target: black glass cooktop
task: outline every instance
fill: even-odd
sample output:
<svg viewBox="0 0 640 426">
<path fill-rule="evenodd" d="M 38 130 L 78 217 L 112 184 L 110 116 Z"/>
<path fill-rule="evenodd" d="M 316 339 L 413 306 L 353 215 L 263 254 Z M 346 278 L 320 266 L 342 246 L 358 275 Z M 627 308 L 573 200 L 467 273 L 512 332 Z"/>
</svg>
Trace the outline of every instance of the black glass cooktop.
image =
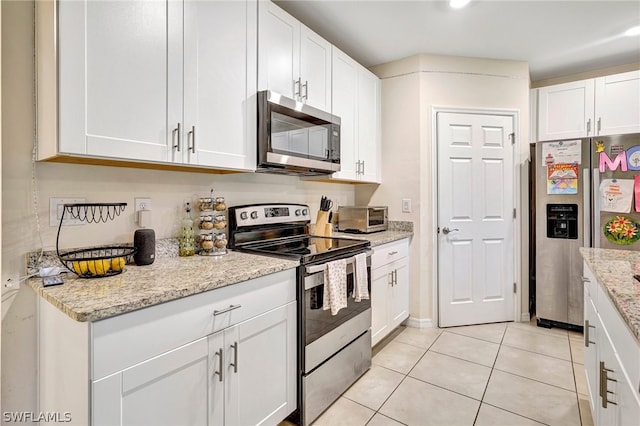
<svg viewBox="0 0 640 426">
<path fill-rule="evenodd" d="M 285 238 L 252 243 L 236 248 L 246 252 L 269 255 L 294 259 L 298 259 L 303 263 L 309 263 L 317 260 L 326 259 L 336 256 L 351 253 L 355 253 L 371 245 L 367 240 L 344 238 L 320 237 L 306 235 L 295 237 Z"/>
</svg>

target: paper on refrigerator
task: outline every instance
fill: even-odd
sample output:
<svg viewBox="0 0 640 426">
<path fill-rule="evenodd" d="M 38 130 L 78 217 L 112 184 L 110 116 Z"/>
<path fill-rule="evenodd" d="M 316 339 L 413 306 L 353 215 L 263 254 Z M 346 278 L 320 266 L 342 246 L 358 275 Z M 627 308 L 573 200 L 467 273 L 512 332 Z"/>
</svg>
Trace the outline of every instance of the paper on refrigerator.
<svg viewBox="0 0 640 426">
<path fill-rule="evenodd" d="M 634 193 L 634 179 L 603 179 L 599 187 L 600 201 L 600 210 L 609 212 L 628 213 L 630 212 Z"/>
</svg>

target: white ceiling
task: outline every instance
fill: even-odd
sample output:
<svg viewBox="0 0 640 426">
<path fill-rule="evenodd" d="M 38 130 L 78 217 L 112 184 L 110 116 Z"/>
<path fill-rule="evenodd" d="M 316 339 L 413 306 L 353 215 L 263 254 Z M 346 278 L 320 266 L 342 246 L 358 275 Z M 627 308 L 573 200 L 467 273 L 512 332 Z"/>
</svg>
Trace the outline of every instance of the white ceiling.
<svg viewBox="0 0 640 426">
<path fill-rule="evenodd" d="M 622 35 L 625 30 L 640 23 L 640 0 L 612 1 L 581 1 L 473 0 L 465 9 L 455 10 L 449 8 L 448 1 L 438 0 L 390 1 L 374 0 L 345 1 L 341 0 L 275 0 L 277 4 L 366 67 L 388 62 L 420 53 L 528 61 L 532 81 L 558 77 L 640 61 L 640 36 L 626 37 Z"/>
</svg>

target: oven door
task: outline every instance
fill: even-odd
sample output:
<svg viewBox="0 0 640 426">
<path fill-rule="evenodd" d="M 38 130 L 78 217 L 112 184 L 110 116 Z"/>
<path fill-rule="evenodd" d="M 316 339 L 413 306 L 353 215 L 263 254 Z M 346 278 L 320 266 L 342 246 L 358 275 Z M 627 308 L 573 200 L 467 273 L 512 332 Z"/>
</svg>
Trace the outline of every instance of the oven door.
<svg viewBox="0 0 640 426">
<path fill-rule="evenodd" d="M 299 286 L 305 291 L 301 298 L 304 302 L 301 314 L 301 323 L 302 327 L 301 340 L 305 345 L 301 368 L 304 374 L 308 373 L 371 328 L 371 302 L 367 299 L 357 302 L 353 299 L 354 281 L 354 270 L 353 257 L 347 261 L 347 307 L 340 310 L 336 315 L 332 315 L 330 309 L 323 311 L 324 275 L 324 264 L 309 266 L 303 266 L 303 286 Z M 367 283 L 370 295 L 371 291 L 371 250 L 367 254 Z"/>
</svg>

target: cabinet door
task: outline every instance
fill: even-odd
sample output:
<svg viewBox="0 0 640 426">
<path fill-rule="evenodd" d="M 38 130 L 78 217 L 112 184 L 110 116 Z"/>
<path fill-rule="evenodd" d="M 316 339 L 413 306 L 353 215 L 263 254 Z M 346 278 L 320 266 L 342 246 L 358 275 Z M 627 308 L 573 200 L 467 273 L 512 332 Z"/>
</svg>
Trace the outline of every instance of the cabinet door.
<svg viewBox="0 0 640 426">
<path fill-rule="evenodd" d="M 371 287 L 371 293 L 370 297 L 371 301 L 372 323 L 371 322 L 372 340 L 372 346 L 376 345 L 380 340 L 390 332 L 389 321 L 389 299 L 391 288 L 392 277 L 391 272 L 386 265 L 372 270 Z"/>
<path fill-rule="evenodd" d="M 381 87 L 379 78 L 359 64 L 358 69 L 358 110 L 357 120 L 358 158 L 362 163 L 360 180 L 376 183 L 380 183 L 380 166 L 379 162 L 381 155 L 381 145 L 379 128 L 380 118 L 380 89 Z"/>
<path fill-rule="evenodd" d="M 66 153 L 163 162 L 172 160 L 171 149 L 172 130 L 182 119 L 182 3 L 167 1 L 85 1 L 59 1 L 59 152 Z"/>
<path fill-rule="evenodd" d="M 225 331 L 225 344 L 227 371 L 225 382 L 226 402 L 225 425 L 276 425 L 297 408 L 297 370 L 296 301 L 286 305 L 255 317 Z"/>
<path fill-rule="evenodd" d="M 596 309 L 589 295 L 588 289 L 585 285 L 584 296 L 584 343 L 585 347 L 584 352 L 584 361 L 585 375 L 590 399 L 592 414 L 595 422 L 597 425 L 597 408 L 599 393 L 599 363 L 597 351 L 598 347 L 599 333 L 601 333 L 602 329 Z"/>
<path fill-rule="evenodd" d="M 640 132 L 640 70 L 608 76 L 595 79 L 595 109 L 596 135 L 608 135 L 632 133 Z"/>
<path fill-rule="evenodd" d="M 594 81 L 589 79 L 580 81 L 540 88 L 538 92 L 538 140 L 542 141 L 590 136 L 594 134 L 593 130 L 595 124 L 593 119 L 594 109 Z"/>
<path fill-rule="evenodd" d="M 359 64 L 338 49 L 333 46 L 332 67 L 332 114 L 341 118 L 340 150 L 341 154 L 340 162 L 341 171 L 333 174 L 334 178 L 349 179 L 357 179 L 357 141 L 356 137 L 357 127 L 357 104 L 358 70 Z"/>
<path fill-rule="evenodd" d="M 227 356 L 224 337 L 224 331 L 219 332 L 208 336 L 208 354 L 209 364 L 208 379 L 210 384 L 209 389 L 210 394 L 209 401 L 209 425 L 223 425 L 225 420 L 225 380 L 227 380 L 230 372 Z"/>
<path fill-rule="evenodd" d="M 389 314 L 389 319 L 391 328 L 395 328 L 409 316 L 409 284 L 410 286 L 409 274 L 408 259 L 404 258 L 393 263 L 390 268 L 394 274 L 394 284 L 391 288 L 391 292 Z"/>
<path fill-rule="evenodd" d="M 252 58 L 256 56 L 257 48 L 253 31 L 256 26 L 256 1 L 211 1 L 187 0 L 184 4 L 184 22 L 185 43 L 184 64 L 185 80 L 183 144 L 184 161 L 195 165 L 210 166 L 228 169 L 255 170 L 255 131 L 256 104 L 252 100 L 255 92 L 256 68 Z"/>
<path fill-rule="evenodd" d="M 260 42 L 258 52 L 258 90 L 270 90 L 295 100 L 300 90 L 299 84 L 294 83 L 298 81 L 300 74 L 299 62 L 300 52 L 300 22 L 270 1 L 259 1 L 259 14 L 258 37 Z"/>
<path fill-rule="evenodd" d="M 305 103 L 325 111 L 331 112 L 331 63 L 332 57 L 331 44 L 314 32 L 305 26 L 301 24 L 300 57 L 300 75 L 302 87 L 301 92 L 301 97 Z"/>
<path fill-rule="evenodd" d="M 93 383 L 92 388 L 92 424 L 96 426 L 103 425 L 174 425 L 178 424 L 207 425 L 208 409 L 208 382 L 209 362 L 207 338 L 203 338 Z"/>
</svg>

